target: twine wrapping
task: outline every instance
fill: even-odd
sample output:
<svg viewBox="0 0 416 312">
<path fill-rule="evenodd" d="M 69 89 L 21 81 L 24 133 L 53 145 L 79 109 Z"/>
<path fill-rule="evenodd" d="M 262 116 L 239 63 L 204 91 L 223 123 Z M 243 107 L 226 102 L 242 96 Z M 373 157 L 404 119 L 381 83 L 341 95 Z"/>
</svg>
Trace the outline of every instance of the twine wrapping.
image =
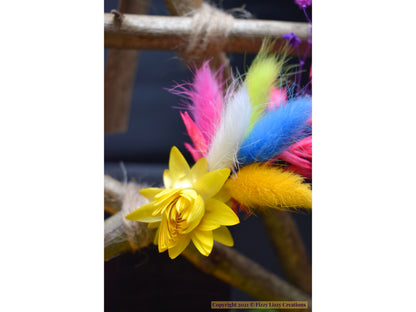
<svg viewBox="0 0 416 312">
<path fill-rule="evenodd" d="M 201 62 L 207 59 L 212 58 L 210 66 L 217 69 L 224 65 L 226 67 L 230 64 L 228 59 L 223 51 L 228 37 L 234 21 L 234 17 L 226 13 L 203 2 L 201 8 L 192 12 L 192 32 L 188 40 L 188 45 L 182 50 L 182 55 L 188 63 L 195 63 L 201 66 Z"/>
<path fill-rule="evenodd" d="M 147 224 L 135 221 L 126 220 L 125 216 L 145 204 L 149 202 L 147 199 L 138 192 L 139 190 L 148 187 L 144 185 L 140 185 L 133 183 L 128 183 L 125 187 L 125 191 L 122 203 L 121 213 L 124 226 L 124 230 L 129 243 L 133 252 L 143 247 L 143 243 L 147 244 L 148 241 L 152 239 L 150 236 L 151 232 L 147 229 Z M 136 239 L 140 237 L 140 240 Z"/>
</svg>

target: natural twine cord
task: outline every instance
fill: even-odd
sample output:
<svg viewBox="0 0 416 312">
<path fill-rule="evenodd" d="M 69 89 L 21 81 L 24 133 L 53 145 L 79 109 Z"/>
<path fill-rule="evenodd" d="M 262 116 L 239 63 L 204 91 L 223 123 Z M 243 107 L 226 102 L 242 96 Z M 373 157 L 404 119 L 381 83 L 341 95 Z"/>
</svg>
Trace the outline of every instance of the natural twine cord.
<svg viewBox="0 0 416 312">
<path fill-rule="evenodd" d="M 200 9 L 191 12 L 192 16 L 192 32 L 188 40 L 188 44 L 182 52 L 182 56 L 186 59 L 187 63 L 196 63 L 200 66 L 200 62 L 209 58 L 213 58 L 212 61 L 211 66 L 215 68 L 228 65 L 229 61 L 224 52 L 223 51 L 228 37 L 234 21 L 234 17 L 206 3 L 203 3 Z"/>
<path fill-rule="evenodd" d="M 123 198 L 121 211 L 122 219 L 124 226 L 125 233 L 132 250 L 133 251 L 137 250 L 142 247 L 143 243 L 151 239 L 150 236 L 150 232 L 147 228 L 147 224 L 135 221 L 126 220 L 125 216 L 145 204 L 149 202 L 145 197 L 141 195 L 138 191 L 148 186 L 140 185 L 130 182 L 125 187 L 125 193 Z M 140 236 L 140 240 L 136 239 Z"/>
</svg>

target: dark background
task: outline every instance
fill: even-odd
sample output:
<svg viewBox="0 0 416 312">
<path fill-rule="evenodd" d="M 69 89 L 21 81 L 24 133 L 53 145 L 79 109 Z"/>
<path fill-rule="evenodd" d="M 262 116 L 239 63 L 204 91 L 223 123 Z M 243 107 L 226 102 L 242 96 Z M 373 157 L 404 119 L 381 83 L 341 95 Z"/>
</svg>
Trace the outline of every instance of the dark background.
<svg viewBox="0 0 416 312">
<path fill-rule="evenodd" d="M 182 144 L 188 141 L 178 110 L 173 108 L 178 105 L 179 98 L 164 89 L 173 86 L 175 81 L 180 82 L 191 79 L 191 73 L 174 51 L 140 51 L 139 60 L 132 99 L 128 131 L 122 134 L 105 136 L 105 173 L 121 180 L 125 179 L 146 182 L 155 185 L 161 184 L 162 171 L 166 168 L 170 149 L 175 144 L 191 164 L 193 160 Z M 105 263 L 105 311 L 210 311 L 210 300 L 254 300 L 250 296 L 211 277 L 202 273 L 181 257 L 171 261 L 166 253 L 159 254 L 155 246 L 150 246 L 139 252 L 120 256 Z M 284 278 L 282 270 L 278 264 L 260 219 L 254 215 L 239 224 L 230 228 L 235 241 L 235 248 L 243 254 L 257 262 L 280 277 Z M 269 1 L 271 0 L 231 1 L 224 0 L 212 2 L 224 10 L 243 6 L 257 19 L 284 20 L 306 22 L 304 14 L 292 0 Z M 311 214 L 292 214 L 297 223 L 311 262 Z M 250 64 L 254 56 L 250 54 L 228 54 L 232 67 L 242 73 Z M 148 15 L 169 15 L 163 0 L 151 0 Z M 118 1 L 105 0 L 104 5 L 105 12 L 118 8 Z M 126 169 L 127 176 L 123 173 L 122 166 Z"/>
</svg>

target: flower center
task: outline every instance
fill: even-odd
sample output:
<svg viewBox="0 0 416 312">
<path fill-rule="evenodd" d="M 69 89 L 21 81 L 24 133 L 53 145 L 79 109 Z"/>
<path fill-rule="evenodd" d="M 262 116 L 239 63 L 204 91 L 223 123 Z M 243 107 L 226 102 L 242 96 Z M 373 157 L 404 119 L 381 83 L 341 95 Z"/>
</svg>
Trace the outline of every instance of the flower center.
<svg viewBox="0 0 416 312">
<path fill-rule="evenodd" d="M 164 232 L 167 246 L 174 245 L 178 238 L 189 233 L 198 226 L 205 212 L 204 202 L 201 196 L 193 189 L 170 189 L 162 192 L 155 196 L 155 204 L 158 208 L 154 211 L 153 215 L 162 215 L 163 219 L 162 224 L 164 224 L 160 230 Z"/>
</svg>

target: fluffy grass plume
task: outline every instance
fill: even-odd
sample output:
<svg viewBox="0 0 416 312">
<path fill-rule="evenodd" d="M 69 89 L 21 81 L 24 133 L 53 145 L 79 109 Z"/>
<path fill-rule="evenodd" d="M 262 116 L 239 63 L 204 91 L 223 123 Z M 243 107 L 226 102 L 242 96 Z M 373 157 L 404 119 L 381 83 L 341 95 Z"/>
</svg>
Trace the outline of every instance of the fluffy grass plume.
<svg viewBox="0 0 416 312">
<path fill-rule="evenodd" d="M 238 159 L 241 163 L 246 164 L 256 162 L 267 161 L 279 154 L 295 142 L 305 137 L 304 130 L 308 127 L 307 123 L 311 115 L 312 103 L 311 98 L 305 97 L 299 97 L 291 100 L 285 105 L 279 107 L 274 110 L 267 113 L 257 122 L 250 133 L 244 141 L 238 154 Z"/>
<path fill-rule="evenodd" d="M 188 95 L 191 100 L 193 105 L 189 108 L 194 119 L 195 123 L 201 131 L 209 145 L 219 124 L 221 116 L 223 100 L 222 97 L 222 89 L 215 76 L 211 71 L 209 67 L 209 62 L 204 62 L 201 68 L 196 70 L 191 88 Z"/>
<path fill-rule="evenodd" d="M 208 149 L 205 138 L 199 129 L 189 115 L 188 112 L 180 112 L 180 113 L 188 134 L 192 141 L 193 146 L 185 142 L 185 147 L 190 151 L 195 161 L 202 157 L 206 155 Z"/>
<path fill-rule="evenodd" d="M 188 100 L 185 103 L 185 107 L 190 113 L 197 127 L 203 135 L 208 146 L 213 138 L 220 121 L 222 111 L 223 99 L 221 83 L 217 76 L 221 75 L 221 73 L 214 74 L 209 67 L 209 61 L 205 61 L 200 68 L 195 70 L 193 81 L 190 83 L 178 84 L 175 88 L 168 90 L 172 93 L 183 97 Z"/>
<path fill-rule="evenodd" d="M 222 168 L 229 168 L 231 169 L 237 165 L 237 154 L 244 139 L 245 135 L 250 119 L 251 106 L 248 91 L 244 83 L 234 92 L 234 89 L 238 82 L 235 80 L 228 91 L 229 96 L 224 109 L 218 129 L 212 142 L 206 159 L 207 159 L 209 170 L 216 170 Z"/>
<path fill-rule="evenodd" d="M 312 209 L 312 192 L 309 184 L 303 183 L 303 178 L 296 174 L 284 170 L 280 168 L 274 167 L 264 164 L 255 163 L 242 168 L 237 174 L 230 177 L 226 183 L 225 187 L 233 198 L 241 204 L 252 209 L 264 207 L 286 210 L 289 208 L 301 208 Z"/>
<path fill-rule="evenodd" d="M 284 169 L 297 173 L 309 179 L 313 178 L 312 177 L 312 135 L 311 135 L 293 144 L 287 149 L 277 156 L 278 159 L 281 159 L 289 163 L 290 165 Z"/>
<path fill-rule="evenodd" d="M 245 81 L 247 86 L 252 106 L 250 124 L 247 133 L 249 133 L 258 119 L 259 119 L 265 110 L 269 101 L 271 87 L 272 88 L 276 83 L 282 85 L 282 81 L 278 82 L 279 77 L 283 79 L 285 69 L 283 68 L 287 60 L 285 51 L 288 49 L 282 49 L 282 56 L 278 56 L 270 51 L 274 43 L 265 39 L 259 52 L 247 72 Z"/>
</svg>

